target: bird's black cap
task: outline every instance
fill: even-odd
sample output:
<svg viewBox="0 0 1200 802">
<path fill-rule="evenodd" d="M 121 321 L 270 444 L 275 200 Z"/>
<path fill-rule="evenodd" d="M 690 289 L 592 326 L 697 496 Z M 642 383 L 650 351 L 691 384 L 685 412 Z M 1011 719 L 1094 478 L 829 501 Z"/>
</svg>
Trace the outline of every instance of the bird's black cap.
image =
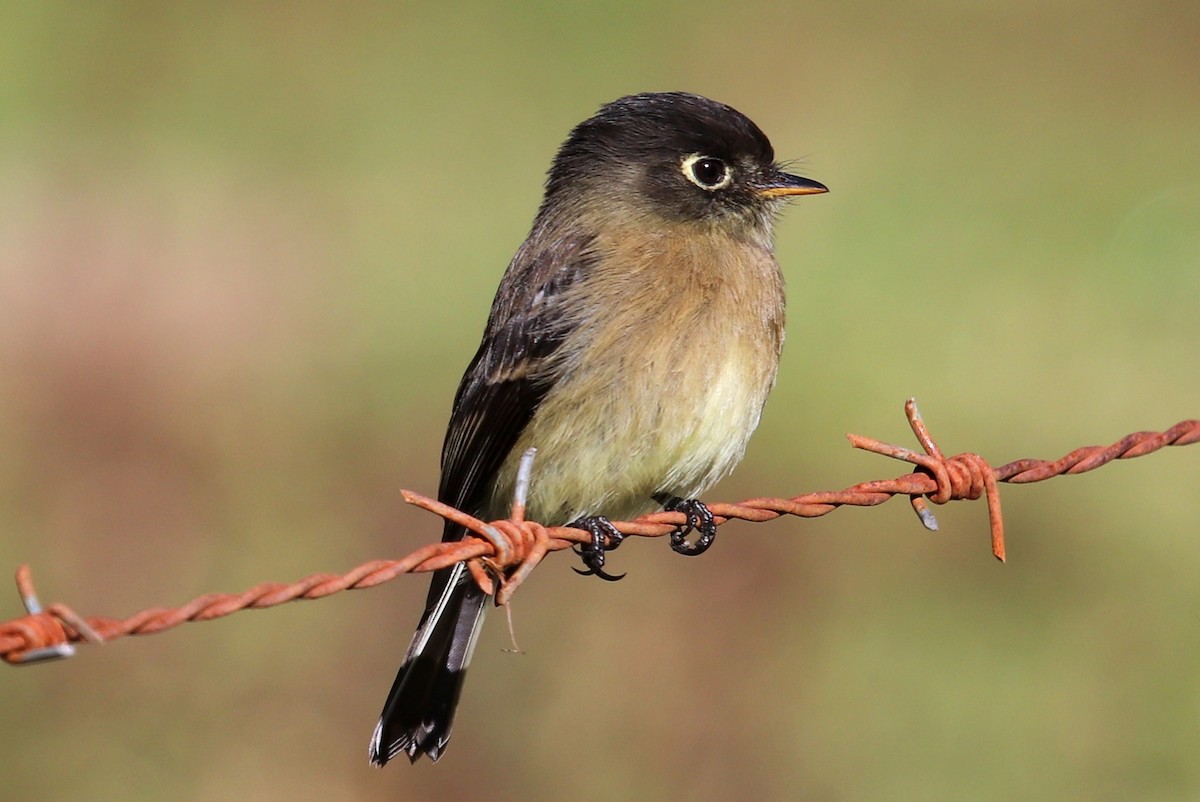
<svg viewBox="0 0 1200 802">
<path fill-rule="evenodd" d="M 648 198 L 655 211 L 669 217 L 700 220 L 731 216 L 761 220 L 768 218 L 782 196 L 828 191 L 819 183 L 782 172 L 774 162 L 774 151 L 768 138 L 754 122 L 732 107 L 694 94 L 679 92 L 635 94 L 604 105 L 595 115 L 576 126 L 558 152 L 548 177 L 543 213 L 557 205 L 571 206 L 576 193 L 598 192 L 610 198 L 621 196 L 629 203 Z"/>
</svg>

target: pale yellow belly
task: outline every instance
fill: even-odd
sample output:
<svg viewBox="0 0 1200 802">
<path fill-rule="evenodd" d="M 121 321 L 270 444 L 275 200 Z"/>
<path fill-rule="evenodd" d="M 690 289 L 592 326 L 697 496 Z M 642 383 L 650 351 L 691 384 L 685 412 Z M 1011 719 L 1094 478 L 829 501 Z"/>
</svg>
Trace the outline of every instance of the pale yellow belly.
<svg viewBox="0 0 1200 802">
<path fill-rule="evenodd" d="M 616 360 L 597 355 L 588 369 L 561 381 L 545 399 L 503 467 L 488 512 L 493 518 L 506 516 L 511 500 L 513 481 L 519 456 L 530 446 L 537 447 L 528 506 L 529 518 L 549 524 L 563 524 L 585 515 L 603 515 L 615 519 L 634 517 L 657 507 L 651 497 L 662 492 L 684 498 L 697 497 L 739 463 L 774 379 L 777 350 L 773 344 L 756 350 L 743 343 L 681 343 L 676 349 L 647 348 Z M 674 364 L 662 364 L 668 354 Z"/>
</svg>

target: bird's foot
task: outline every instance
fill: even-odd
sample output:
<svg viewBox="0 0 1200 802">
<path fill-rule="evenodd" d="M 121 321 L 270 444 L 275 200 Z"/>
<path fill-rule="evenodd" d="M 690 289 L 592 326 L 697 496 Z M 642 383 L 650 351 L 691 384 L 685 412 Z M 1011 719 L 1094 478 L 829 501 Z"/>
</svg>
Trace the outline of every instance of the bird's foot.
<svg viewBox="0 0 1200 802">
<path fill-rule="evenodd" d="M 685 499 L 664 494 L 655 496 L 655 500 L 662 504 L 665 511 L 685 513 L 688 522 L 676 528 L 669 536 L 672 550 L 686 556 L 697 556 L 705 552 L 715 540 L 717 528 L 714 517 L 705 504 L 697 499 Z M 698 537 L 692 542 L 687 541 L 687 536 L 693 532 L 698 532 Z"/>
<path fill-rule="evenodd" d="M 603 570 L 606 552 L 617 549 L 626 537 L 604 516 L 591 516 L 578 519 L 568 524 L 569 527 L 581 529 L 590 532 L 591 540 L 590 544 L 576 546 L 574 550 L 582 559 L 587 570 L 575 569 L 576 573 L 583 575 L 595 575 L 607 581 L 615 581 L 623 578 L 625 574 L 615 575 L 609 574 Z"/>
</svg>

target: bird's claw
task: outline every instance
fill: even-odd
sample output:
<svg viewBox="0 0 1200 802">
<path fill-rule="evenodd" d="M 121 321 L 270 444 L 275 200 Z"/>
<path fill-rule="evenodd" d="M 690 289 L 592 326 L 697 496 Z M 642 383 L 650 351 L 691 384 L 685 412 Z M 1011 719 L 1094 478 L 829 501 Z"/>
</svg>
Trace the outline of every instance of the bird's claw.
<svg viewBox="0 0 1200 802">
<path fill-rule="evenodd" d="M 595 575 L 607 581 L 616 581 L 622 579 L 626 574 L 612 575 L 603 570 L 606 552 L 617 549 L 626 537 L 604 516 L 589 516 L 574 521 L 567 526 L 584 530 L 590 533 L 592 542 L 575 546 L 574 550 L 581 558 L 587 570 L 574 568 L 575 572 L 581 575 Z"/>
<path fill-rule="evenodd" d="M 684 513 L 687 517 L 686 523 L 676 528 L 669 536 L 672 550 L 686 556 L 697 556 L 705 552 L 715 540 L 717 527 L 714 517 L 705 504 L 697 499 L 684 499 L 663 494 L 654 498 L 663 505 L 665 511 Z M 695 541 L 689 542 L 686 537 L 693 532 L 697 532 L 698 536 Z"/>
</svg>

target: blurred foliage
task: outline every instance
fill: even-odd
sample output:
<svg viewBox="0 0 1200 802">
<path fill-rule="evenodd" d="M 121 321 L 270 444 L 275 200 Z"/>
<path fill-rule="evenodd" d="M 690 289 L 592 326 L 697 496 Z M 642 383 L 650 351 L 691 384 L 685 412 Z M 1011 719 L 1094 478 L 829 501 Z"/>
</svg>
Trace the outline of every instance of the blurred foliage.
<svg viewBox="0 0 1200 802">
<path fill-rule="evenodd" d="M 572 126 L 605 101 L 633 91 L 684 88 L 741 108 L 832 194 L 798 201 L 778 226 L 778 252 L 789 278 L 791 319 L 782 376 L 746 462 L 711 498 L 796 493 L 900 474 L 903 466 L 848 450 L 843 431 L 908 442 L 900 404 L 914 394 L 946 451 L 977 450 L 994 461 L 1045 456 L 1200 414 L 1200 110 L 1196 55 L 1200 7 L 1185 2 L 692 3 L 3 3 L 0 25 L 0 569 L 31 561 L 44 597 L 107 615 L 404 553 L 438 535 L 437 522 L 402 508 L 397 486 L 431 491 L 449 398 L 478 337 L 496 281 L 531 220 L 551 153 Z M 1199 452 L 1182 448 L 1080 477 L 1004 491 L 1010 565 L 991 561 L 982 504 L 940 510 L 941 534 L 924 533 L 902 503 L 812 521 L 730 526 L 704 560 L 680 560 L 659 543 L 629 544 L 614 560 L 630 577 L 616 586 L 577 578 L 553 557 L 516 598 L 513 617 L 523 656 L 511 655 L 501 613 L 484 634 L 449 754 L 438 766 L 367 768 L 366 741 L 420 608 L 424 579 L 85 652 L 71 662 L 3 673 L 0 772 L 8 798 L 119 799 L 1193 799 L 1200 795 Z"/>
</svg>

